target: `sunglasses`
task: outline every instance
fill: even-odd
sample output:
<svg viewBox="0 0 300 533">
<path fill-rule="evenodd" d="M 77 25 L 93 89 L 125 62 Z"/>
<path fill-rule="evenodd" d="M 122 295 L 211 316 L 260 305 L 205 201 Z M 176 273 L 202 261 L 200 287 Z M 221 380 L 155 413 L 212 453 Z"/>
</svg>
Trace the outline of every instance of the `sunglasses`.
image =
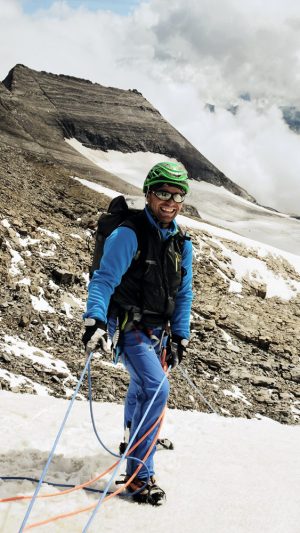
<svg viewBox="0 0 300 533">
<path fill-rule="evenodd" d="M 181 203 L 183 202 L 185 198 L 185 194 L 183 193 L 171 193 L 167 191 L 161 190 L 153 190 L 151 191 L 158 199 L 167 201 L 171 199 L 171 197 L 173 201 L 177 203 Z"/>
</svg>

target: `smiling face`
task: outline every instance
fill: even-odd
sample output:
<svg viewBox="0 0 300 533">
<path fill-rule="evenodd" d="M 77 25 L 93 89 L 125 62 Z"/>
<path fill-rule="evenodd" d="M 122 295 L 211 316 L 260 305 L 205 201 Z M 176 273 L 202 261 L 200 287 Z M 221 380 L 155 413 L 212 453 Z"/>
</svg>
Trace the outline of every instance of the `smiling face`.
<svg viewBox="0 0 300 533">
<path fill-rule="evenodd" d="M 149 207 L 153 214 L 158 220 L 163 228 L 167 228 L 179 212 L 181 211 L 183 203 L 176 203 L 172 198 L 169 200 L 161 200 L 155 196 L 155 194 L 151 190 L 147 193 L 146 197 Z M 178 187 L 171 185 L 166 184 L 162 184 L 158 189 L 172 193 L 182 193 L 183 191 Z"/>
</svg>

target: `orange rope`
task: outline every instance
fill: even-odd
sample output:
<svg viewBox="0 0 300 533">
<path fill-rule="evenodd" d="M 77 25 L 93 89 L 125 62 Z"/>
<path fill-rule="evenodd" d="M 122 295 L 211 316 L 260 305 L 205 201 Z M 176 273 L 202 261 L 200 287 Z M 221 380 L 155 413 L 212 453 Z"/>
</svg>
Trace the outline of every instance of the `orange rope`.
<svg viewBox="0 0 300 533">
<path fill-rule="evenodd" d="M 70 517 L 93 509 L 96 507 L 97 503 L 90 506 L 67 513 L 58 515 L 42 521 L 30 524 L 26 527 L 25 527 L 24 531 L 40 526 L 48 524 L 52 522 L 57 521 L 61 519 Z M 135 448 L 145 437 L 158 423 L 160 420 L 160 424 L 155 437 L 143 459 L 143 462 L 145 462 L 149 456 L 158 439 L 159 435 L 166 409 L 166 406 L 158 419 L 155 423 L 142 438 L 134 447 Z M 121 492 L 127 487 L 136 476 L 141 468 L 142 468 L 142 464 L 140 464 L 132 475 L 123 486 L 118 489 L 113 493 L 105 497 L 103 501 L 107 501 Z M 112 469 L 119 461 L 110 468 Z M 131 451 L 134 449 L 132 447 Z"/>
<path fill-rule="evenodd" d="M 40 495 L 37 496 L 38 499 L 48 498 L 60 496 L 79 490 L 94 483 L 100 479 L 113 470 L 120 461 L 119 459 L 105 471 L 94 478 L 81 484 L 66 490 L 57 492 Z M 163 417 L 165 413 L 166 407 L 153 425 L 150 428 L 139 440 L 127 453 L 127 455 L 134 451 L 153 430 L 160 422 Z M 0 503 L 5 503 L 14 501 L 27 500 L 31 499 L 32 495 L 21 495 L 12 497 L 0 499 Z"/>
</svg>

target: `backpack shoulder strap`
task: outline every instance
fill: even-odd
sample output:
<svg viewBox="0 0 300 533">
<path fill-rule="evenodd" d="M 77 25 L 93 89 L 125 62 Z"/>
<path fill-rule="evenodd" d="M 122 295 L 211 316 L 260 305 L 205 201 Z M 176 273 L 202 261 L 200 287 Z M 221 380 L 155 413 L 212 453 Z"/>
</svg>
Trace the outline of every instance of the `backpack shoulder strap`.
<svg viewBox="0 0 300 533">
<path fill-rule="evenodd" d="M 112 200 L 109 205 L 107 211 L 102 213 L 98 220 L 97 227 L 95 234 L 95 243 L 92 262 L 90 269 L 90 280 L 94 271 L 98 268 L 103 254 L 104 244 L 107 237 L 111 234 L 113 230 L 117 228 L 127 217 L 132 216 L 132 210 L 129 209 L 124 196 L 120 195 Z"/>
<path fill-rule="evenodd" d="M 128 219 L 123 222 L 120 226 L 124 226 L 130 228 L 135 231 L 137 239 L 138 247 L 137 253 L 135 259 L 140 261 L 146 258 L 148 247 L 148 236 L 149 228 L 150 224 L 144 211 L 139 211 L 132 216 Z"/>
<path fill-rule="evenodd" d="M 182 255 L 183 251 L 184 243 L 186 240 L 191 240 L 191 238 L 187 233 L 183 231 L 181 227 L 178 224 L 177 229 L 178 227 L 178 231 L 174 238 L 176 247 L 178 252 Z"/>
</svg>

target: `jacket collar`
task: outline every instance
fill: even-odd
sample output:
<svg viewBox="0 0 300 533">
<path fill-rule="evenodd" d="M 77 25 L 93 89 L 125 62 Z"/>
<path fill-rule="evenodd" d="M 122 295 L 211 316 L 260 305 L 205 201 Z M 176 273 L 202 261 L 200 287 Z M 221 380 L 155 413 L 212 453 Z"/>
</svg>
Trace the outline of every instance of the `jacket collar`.
<svg viewBox="0 0 300 533">
<path fill-rule="evenodd" d="M 146 204 L 145 209 L 145 210 L 147 217 L 151 224 L 159 230 L 163 238 L 164 239 L 165 239 L 178 233 L 178 228 L 177 224 L 175 220 L 172 221 L 169 228 L 161 228 L 158 221 L 154 216 L 148 206 Z"/>
</svg>

